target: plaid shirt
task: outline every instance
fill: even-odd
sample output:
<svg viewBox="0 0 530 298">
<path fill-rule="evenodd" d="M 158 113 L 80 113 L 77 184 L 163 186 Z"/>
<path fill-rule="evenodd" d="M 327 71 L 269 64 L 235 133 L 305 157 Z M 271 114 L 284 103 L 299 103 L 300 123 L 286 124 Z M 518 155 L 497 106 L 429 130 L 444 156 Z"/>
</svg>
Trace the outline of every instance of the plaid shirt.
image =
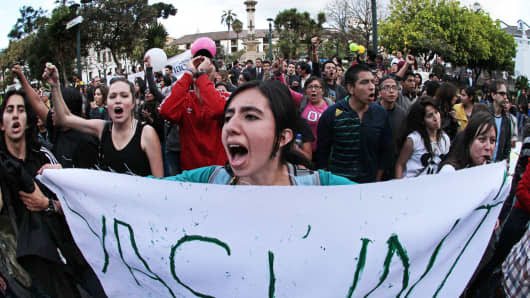
<svg viewBox="0 0 530 298">
<path fill-rule="evenodd" d="M 530 297 L 530 224 L 527 228 L 526 232 L 521 239 L 512 249 L 502 266 L 502 271 L 504 276 L 503 285 L 505 292 L 508 297 Z"/>
</svg>

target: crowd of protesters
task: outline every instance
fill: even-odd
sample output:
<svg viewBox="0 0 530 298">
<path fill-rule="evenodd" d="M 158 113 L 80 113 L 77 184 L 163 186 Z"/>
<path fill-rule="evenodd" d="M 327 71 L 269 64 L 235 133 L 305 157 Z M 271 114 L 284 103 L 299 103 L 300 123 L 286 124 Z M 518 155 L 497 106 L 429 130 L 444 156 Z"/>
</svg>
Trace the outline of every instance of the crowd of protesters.
<svg viewBox="0 0 530 298">
<path fill-rule="evenodd" d="M 97 77 L 85 85 L 76 77 L 70 86 L 60 80 L 59 70 L 51 63 L 44 66 L 43 82 L 48 89 L 37 90 L 32 87 L 18 64 L 12 68 L 21 85 L 21 90 L 10 90 L 4 97 L 0 110 L 1 127 L 0 152 L 1 171 L 0 230 L 2 241 L 11 245 L 0 248 L 0 270 L 0 293 L 12 297 L 105 297 L 104 292 L 96 276 L 73 241 L 63 216 L 60 203 L 52 192 L 33 178 L 47 168 L 89 168 L 133 175 L 161 177 L 172 180 L 225 184 L 278 185 L 328 185 L 366 183 L 444 173 L 508 159 L 516 140 L 524 141 L 513 180 L 512 192 L 499 219 L 499 226 L 479 267 L 464 293 L 465 297 L 489 297 L 500 293 L 528 295 L 528 281 L 520 280 L 520 276 L 528 275 L 528 262 L 530 203 L 530 124 L 525 123 L 529 113 L 526 89 L 520 90 L 512 101 L 506 83 L 498 80 L 488 80 L 482 85 L 476 84 L 470 71 L 458 79 L 445 75 L 445 67 L 441 56 L 431 61 L 397 52 L 386 66 L 382 56 L 370 51 L 349 63 L 338 57 L 327 60 L 319 58 L 320 39 L 313 37 L 311 56 L 303 61 L 288 59 L 244 61 L 244 67 L 237 60 L 223 66 L 215 59 L 215 47 L 192 45 L 192 59 L 178 80 L 169 64 L 162 73 L 154 73 L 149 56 L 144 59 L 144 77 L 131 82 L 119 75 L 108 82 Z"/>
</svg>

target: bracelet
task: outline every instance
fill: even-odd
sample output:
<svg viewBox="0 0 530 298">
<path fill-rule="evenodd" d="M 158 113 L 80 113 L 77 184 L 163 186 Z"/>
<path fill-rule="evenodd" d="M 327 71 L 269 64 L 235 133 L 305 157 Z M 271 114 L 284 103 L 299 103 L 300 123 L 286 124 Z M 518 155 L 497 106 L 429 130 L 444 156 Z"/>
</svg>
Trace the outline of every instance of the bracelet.
<svg viewBox="0 0 530 298">
<path fill-rule="evenodd" d="M 197 78 L 202 75 L 207 74 L 205 71 L 200 71 L 199 69 L 199 71 L 195 73 L 194 77 Z"/>
<path fill-rule="evenodd" d="M 47 213 L 58 213 L 59 209 L 54 200 L 50 199 L 48 199 L 48 206 L 44 211 Z"/>
<path fill-rule="evenodd" d="M 44 208 L 44 212 L 50 213 L 55 211 L 54 204 L 53 205 L 53 200 L 49 199 L 48 200 L 48 206 L 45 210 Z"/>
</svg>

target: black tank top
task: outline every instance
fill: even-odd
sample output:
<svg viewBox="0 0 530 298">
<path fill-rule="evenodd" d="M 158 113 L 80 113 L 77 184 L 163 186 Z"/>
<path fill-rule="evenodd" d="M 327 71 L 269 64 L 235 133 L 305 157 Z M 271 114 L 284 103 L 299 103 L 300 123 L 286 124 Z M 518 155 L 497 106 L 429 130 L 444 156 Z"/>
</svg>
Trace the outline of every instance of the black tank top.
<svg viewBox="0 0 530 298">
<path fill-rule="evenodd" d="M 116 150 L 112 142 L 111 134 L 112 130 L 112 122 L 108 121 L 105 125 L 101 136 L 100 157 L 100 167 L 104 170 L 115 172 L 143 176 L 152 175 L 148 158 L 148 157 L 141 147 L 141 137 L 143 128 L 145 124 L 138 122 L 135 133 L 129 143 L 121 150 Z"/>
</svg>

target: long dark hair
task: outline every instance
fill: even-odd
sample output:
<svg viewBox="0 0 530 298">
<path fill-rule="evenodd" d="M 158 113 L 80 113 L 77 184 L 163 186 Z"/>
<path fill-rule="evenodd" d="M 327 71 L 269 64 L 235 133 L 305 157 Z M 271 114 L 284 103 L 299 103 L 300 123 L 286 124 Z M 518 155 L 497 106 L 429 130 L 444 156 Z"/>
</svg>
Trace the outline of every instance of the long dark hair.
<svg viewBox="0 0 530 298">
<path fill-rule="evenodd" d="M 401 133 L 399 138 L 397 141 L 397 146 L 398 152 L 400 151 L 409 134 L 415 131 L 419 133 L 423 140 L 425 147 L 429 153 L 433 153 L 429 136 L 427 130 L 425 122 L 425 112 L 427 107 L 429 106 L 433 107 L 436 111 L 440 112 L 431 96 L 422 96 L 411 106 L 407 115 L 406 120 L 404 124 L 401 129 Z M 437 140 L 440 140 L 442 135 L 442 129 L 439 129 L 436 136 Z"/>
<path fill-rule="evenodd" d="M 225 106 L 224 113 L 225 115 L 231 103 L 234 98 L 245 90 L 256 89 L 268 99 L 268 103 L 274 117 L 275 127 L 275 137 L 273 149 L 271 155 L 271 159 L 279 152 L 280 161 L 283 165 L 288 162 L 297 165 L 302 165 L 311 168 L 311 162 L 294 148 L 294 138 L 287 144 L 280 149 L 280 138 L 281 132 L 285 129 L 291 129 L 293 132 L 293 136 L 302 132 L 303 120 L 298 113 L 296 106 L 286 85 L 276 80 L 268 80 L 266 81 L 251 81 L 244 84 L 231 94 Z"/>
<path fill-rule="evenodd" d="M 443 118 L 447 116 L 451 110 L 453 105 L 452 104 L 453 98 L 457 95 L 457 90 L 456 86 L 448 82 L 443 82 L 440 86 L 436 91 L 435 98 L 440 112 L 442 117 Z"/>
<path fill-rule="evenodd" d="M 470 103 L 473 104 L 477 102 L 476 97 L 475 89 L 472 87 L 469 86 L 461 89 L 466 92 L 467 96 L 471 98 Z"/>
<path fill-rule="evenodd" d="M 38 139 L 37 122 L 37 116 L 30 103 L 25 92 L 23 90 L 19 90 L 11 89 L 5 94 L 4 99 L 0 105 L 0 124 L 3 123 L 3 114 L 10 97 L 14 95 L 19 95 L 23 97 L 25 107 L 26 117 L 27 119 L 25 135 L 26 143 L 26 151 L 28 152 L 34 145 L 39 143 Z M 4 142 L 4 133 L 0 132 L 2 138 L 1 142 Z"/>
<path fill-rule="evenodd" d="M 497 130 L 495 120 L 492 113 L 480 111 L 472 114 L 468 124 L 464 130 L 458 134 L 453 143 L 449 152 L 446 160 L 439 165 L 438 170 L 439 170 L 446 164 L 450 164 L 457 170 L 470 166 L 472 166 L 472 162 L 470 154 L 470 147 L 475 138 L 482 133 L 489 131 L 493 127 L 497 133 Z"/>
</svg>

